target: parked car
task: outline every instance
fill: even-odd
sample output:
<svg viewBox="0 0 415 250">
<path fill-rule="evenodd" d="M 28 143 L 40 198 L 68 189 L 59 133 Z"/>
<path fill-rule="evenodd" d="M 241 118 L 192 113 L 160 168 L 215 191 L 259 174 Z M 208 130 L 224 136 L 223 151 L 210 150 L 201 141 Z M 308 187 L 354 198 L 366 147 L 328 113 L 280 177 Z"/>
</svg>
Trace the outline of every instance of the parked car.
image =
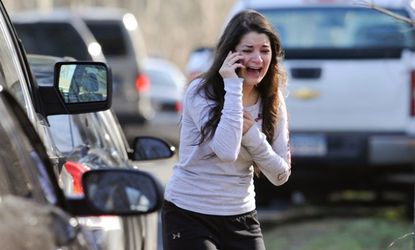
<svg viewBox="0 0 415 250">
<path fill-rule="evenodd" d="M 70 249 L 98 249 L 92 238 L 79 225 L 70 223 L 71 216 L 64 212 L 63 193 L 59 188 L 52 168 L 44 149 L 24 111 L 19 106 L 13 97 L 0 84 L 0 111 L 2 118 L 0 125 L 0 133 L 2 137 L 2 145 L 0 149 L 0 196 L 2 201 L 0 204 L 1 218 L 0 243 L 4 249 L 51 249 L 64 246 Z M 58 228 L 62 229 L 61 234 L 53 229 L 52 223 L 56 223 Z M 65 238 L 74 240 L 71 242 L 64 242 Z"/>
<path fill-rule="evenodd" d="M 92 169 L 120 168 L 133 169 L 137 168 L 131 161 L 156 160 L 171 157 L 174 153 L 170 145 L 155 138 L 137 137 L 134 151 L 130 149 L 118 122 L 110 109 L 101 112 L 72 115 L 49 116 L 48 118 L 52 133 L 52 138 L 57 148 L 66 158 L 60 173 L 60 178 L 66 194 L 71 195 L 82 195 L 81 178 L 84 173 Z M 153 213 L 138 217 L 131 216 L 123 219 L 119 217 L 104 217 L 82 218 L 80 222 L 92 229 L 102 249 L 156 249 L 157 241 L 157 215 Z M 36 55 L 29 55 L 28 58 L 32 69 L 40 86 L 53 86 L 53 76 L 54 64 L 65 59 L 56 57 Z M 151 148 L 153 153 L 151 154 L 143 152 Z"/>
<path fill-rule="evenodd" d="M 57 152 L 52 141 L 46 117 L 55 114 L 72 114 L 101 111 L 108 109 L 111 101 L 111 79 L 105 64 L 101 63 L 81 62 L 58 63 L 55 73 L 55 86 L 38 86 L 32 76 L 21 41 L 17 38 L 14 27 L 11 22 L 0 0 L 0 84 L 14 96 L 20 105 L 14 103 L 10 106 L 17 109 L 21 104 L 30 122 L 24 122 L 24 118 L 18 119 L 24 129 L 30 129 L 32 125 L 41 138 L 36 137 L 36 133 L 27 133 L 40 157 L 33 153 L 33 157 L 39 170 L 32 168 L 33 164 L 24 164 L 21 169 L 17 163 L 7 164 L 7 167 L 14 166 L 1 177 L 5 179 L 12 178 L 11 173 L 16 173 L 14 178 L 9 180 L 10 185 L 2 181 L 1 187 L 7 188 L 14 193 L 35 202 L 35 207 L 38 203 L 38 186 L 43 187 L 46 199 L 38 206 L 50 208 L 43 213 L 49 215 L 52 226 L 48 225 L 50 234 L 55 245 L 45 248 L 86 249 L 95 249 L 93 245 L 88 246 L 88 240 L 81 235 L 81 229 L 75 217 L 84 216 L 121 215 L 139 215 L 156 211 L 160 206 L 161 193 L 154 179 L 146 174 L 119 169 L 103 171 L 91 170 L 83 176 L 82 187 L 86 196 L 74 198 L 65 197 L 58 185 L 57 174 L 63 160 Z M 112 208 L 100 203 L 105 198 L 108 204 L 114 203 L 114 197 L 108 196 L 109 192 L 96 194 L 95 190 L 106 190 L 113 188 L 124 191 L 130 175 L 134 182 L 149 183 L 146 187 L 135 187 L 129 184 L 130 193 L 138 198 L 138 190 L 150 196 L 142 198 L 149 206 L 142 206 L 141 201 L 137 200 L 118 208 Z M 8 158 L 11 154 L 10 150 L 18 149 L 25 146 L 24 140 L 18 138 L 16 134 L 20 128 L 2 114 L 4 124 L 13 130 L 13 136 L 17 138 L 19 147 L 0 147 Z M 28 232 L 24 242 L 21 237 L 23 230 L 17 230 L 12 233 L 19 236 L 20 243 L 27 244 L 27 249 L 46 249 L 42 247 L 36 247 L 32 239 L 39 236 L 39 230 Z M 103 97 L 98 101 L 79 101 L 75 94 L 76 90 L 75 86 L 80 86 L 79 91 L 94 94 L 98 91 Z M 87 74 L 94 70 L 98 76 L 98 89 L 82 89 L 81 85 L 85 86 L 89 85 Z M 51 207 L 65 211 L 66 215 L 62 216 L 50 213 Z M 28 179 L 22 170 L 38 174 L 38 181 L 34 178 Z M 19 215 L 7 213 L 3 210 L 5 218 L 15 218 L 15 222 L 20 219 Z M 6 246 L 6 241 L 13 238 L 1 237 L 2 246 Z M 114 182 L 105 184 L 105 180 L 109 175 Z M 75 88 L 68 88 L 68 83 L 73 81 Z M 7 220 L 2 220 L 6 228 L 3 232 L 7 232 Z M 16 185 L 21 178 L 25 178 L 20 185 Z M 46 170 L 42 170 L 41 165 L 46 165 Z M 34 220 L 25 220 L 33 225 Z M 33 218 L 39 219 L 39 212 Z M 59 88 L 60 80 L 65 80 Z M 25 157 L 20 151 L 18 156 Z M 37 237 L 36 241 L 43 240 Z M 2 195 L 8 193 L 1 191 Z M 3 202 L 7 197 L 2 197 Z M 102 184 L 96 184 L 101 180 Z M 81 248 L 77 245 L 86 246 Z"/>
<path fill-rule="evenodd" d="M 201 74 L 207 71 L 212 63 L 213 59 L 213 48 L 209 47 L 198 47 L 191 50 L 191 51 L 188 56 L 186 66 L 185 72 L 187 79 L 189 83 L 194 79 L 198 77 Z"/>
<path fill-rule="evenodd" d="M 12 13 L 12 20 L 19 36 L 22 41 L 27 53 L 34 54 L 50 55 L 60 57 L 71 57 L 78 60 L 97 61 L 105 62 L 101 47 L 95 38 L 81 18 L 69 10 L 63 9 L 58 9 L 48 12 L 44 12 L 35 10 L 27 11 L 21 11 Z"/>
<path fill-rule="evenodd" d="M 154 115 L 149 96 L 150 82 L 143 68 L 145 58 L 147 57 L 147 53 L 144 39 L 138 22 L 136 18 L 132 13 L 120 8 L 100 7 L 92 7 L 76 10 L 76 13 L 80 15 L 87 25 L 101 46 L 108 63 L 112 67 L 114 81 L 113 108 L 122 125 L 130 123 L 139 124 L 152 119 Z"/>
<path fill-rule="evenodd" d="M 1 213 L 0 240 L 3 249 L 72 249 L 76 250 L 85 249 L 99 249 L 93 238 L 84 227 L 79 224 L 74 216 L 99 216 L 111 214 L 124 215 L 137 215 L 149 213 L 156 210 L 160 207 L 162 194 L 155 179 L 146 173 L 135 170 L 108 169 L 104 171 L 92 170 L 83 176 L 81 187 L 85 190 L 85 196 L 74 198 L 65 197 L 58 184 L 54 171 L 42 142 L 27 117 L 24 111 L 12 96 L 5 89 L 1 88 L 0 93 L 0 112 L 3 118 L 0 123 L 0 133 L 2 137 L 2 146 L 0 150 L 0 175 L 1 183 L 0 188 L 1 198 L 0 209 Z M 117 202 L 124 191 L 128 196 L 124 203 Z M 109 190 L 117 190 L 117 194 L 111 194 Z M 117 207 L 108 204 L 117 203 Z"/>
<path fill-rule="evenodd" d="M 21 106 L 25 109 L 30 120 L 41 137 L 46 147 L 48 155 L 54 166 L 55 171 L 58 172 L 62 159 L 51 142 L 46 116 L 50 114 L 63 113 L 72 113 L 93 112 L 109 108 L 111 94 L 107 96 L 108 98 L 100 102 L 94 103 L 64 104 L 59 98 L 59 93 L 57 89 L 51 88 L 39 88 L 33 80 L 31 73 L 21 41 L 16 37 L 15 29 L 10 20 L 4 8 L 1 6 L 0 27 L 0 83 L 17 99 Z M 97 64 L 106 67 L 105 65 L 99 63 Z M 110 83 L 106 87 L 111 88 Z M 106 93 L 110 93 L 109 88 Z M 40 104 L 44 101 L 45 105 Z"/>
<path fill-rule="evenodd" d="M 186 85 L 186 77 L 178 67 L 173 63 L 166 59 L 158 57 L 148 57 L 145 61 L 144 69 L 149 78 L 151 83 L 150 90 L 151 103 L 155 112 L 153 119 L 143 126 L 139 127 L 140 133 L 156 136 L 164 139 L 178 147 L 179 141 L 179 132 L 181 113 L 182 98 Z"/>
<path fill-rule="evenodd" d="M 66 198 L 60 188 L 45 149 L 40 139 L 22 108 L 6 90 L 1 87 L 0 96 L 0 112 L 3 118 L 0 123 L 0 133 L 2 137 L 2 146 L 0 150 L 0 177 L 1 181 L 0 190 L 2 203 L 0 203 L 1 219 L 0 241 L 3 249 L 98 249 L 93 239 L 77 221 L 72 215 L 98 215 L 115 214 L 119 215 L 144 214 L 158 209 L 161 203 L 161 193 L 154 178 L 142 172 L 132 170 L 110 169 L 106 171 L 91 171 L 83 178 L 81 187 L 85 190 L 85 197 L 73 199 Z M 101 202 L 111 203 L 120 198 L 106 193 L 115 188 L 125 192 L 141 195 L 141 200 L 129 198 L 126 204 L 122 204 L 117 207 L 110 207 Z M 139 184 L 145 182 L 146 186 Z"/>
<path fill-rule="evenodd" d="M 52 87 L 46 88 L 38 87 L 32 78 L 25 54 L 18 40 L 2 2 L 0 1 L 0 81 L 1 89 L 0 98 L 2 145 L 0 149 L 0 183 L 1 202 L 0 206 L 2 226 L 0 241 L 3 249 L 97 249 L 74 216 L 131 215 L 138 215 L 153 212 L 161 206 L 161 193 L 154 178 L 144 173 L 132 170 L 110 169 L 103 171 L 92 170 L 83 176 L 82 187 L 86 196 L 73 198 L 65 196 L 59 186 L 56 172 L 57 164 L 48 140 L 46 115 L 64 113 L 74 113 L 91 112 L 108 109 L 109 97 L 97 102 L 69 102 L 64 105 L 66 89 Z M 118 197 L 110 196 L 108 190 L 115 189 L 125 191 L 128 187 L 130 198 L 124 205 L 117 208 L 106 205 L 113 203 Z M 99 63 L 91 64 L 74 63 L 63 66 L 58 64 L 58 69 L 72 69 L 74 73 L 95 68 L 106 70 L 105 65 Z M 109 94 L 111 85 L 98 89 Z M 73 79 L 83 80 L 84 76 L 75 74 Z M 143 187 L 133 183 L 148 183 Z M 57 79 L 65 79 L 61 76 L 57 73 Z M 44 106 L 39 103 L 43 102 L 48 105 Z"/>
<path fill-rule="evenodd" d="M 356 4 L 351 1 L 263 1 L 238 1 L 230 12 L 228 19 L 242 9 L 255 9 L 267 17 L 280 35 L 282 46 L 285 51 L 284 64 L 288 74 L 287 106 L 290 120 L 291 142 L 293 168 L 290 182 L 279 190 L 288 194 L 288 190 L 299 190 L 309 198 L 328 199 L 330 192 L 348 190 L 364 190 L 375 191 L 378 199 L 383 200 L 385 192 L 394 191 L 403 191 L 413 199 L 413 175 L 415 124 L 415 98 L 413 94 L 415 86 L 415 30 L 409 25 L 383 13 Z M 380 0 L 374 2 L 379 6 L 413 19 L 415 14 L 406 1 L 386 1 Z M 269 200 L 276 189 L 267 185 L 268 194 L 264 201 Z"/>
</svg>

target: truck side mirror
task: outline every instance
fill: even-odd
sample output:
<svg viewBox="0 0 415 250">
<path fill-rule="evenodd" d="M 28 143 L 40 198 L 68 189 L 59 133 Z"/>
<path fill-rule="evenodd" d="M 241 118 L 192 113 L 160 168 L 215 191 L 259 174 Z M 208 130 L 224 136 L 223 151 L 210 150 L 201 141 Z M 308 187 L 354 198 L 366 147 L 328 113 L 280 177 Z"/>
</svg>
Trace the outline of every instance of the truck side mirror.
<svg viewBox="0 0 415 250">
<path fill-rule="evenodd" d="M 102 111 L 109 109 L 111 105 L 112 87 L 112 79 L 110 70 L 105 63 L 97 62 L 65 61 L 65 62 L 56 62 L 54 72 L 54 82 L 53 86 L 39 86 L 39 92 L 43 103 L 45 115 L 70 114 L 76 114 Z"/>
</svg>

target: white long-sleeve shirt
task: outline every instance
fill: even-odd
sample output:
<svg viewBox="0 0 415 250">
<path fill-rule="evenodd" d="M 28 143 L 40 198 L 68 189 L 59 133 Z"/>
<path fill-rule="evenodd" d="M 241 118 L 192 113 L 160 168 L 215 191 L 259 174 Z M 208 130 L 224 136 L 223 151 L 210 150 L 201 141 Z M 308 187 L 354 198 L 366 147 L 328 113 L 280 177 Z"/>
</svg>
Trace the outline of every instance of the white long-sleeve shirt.
<svg viewBox="0 0 415 250">
<path fill-rule="evenodd" d="M 173 174 L 165 188 L 165 199 L 184 209 L 204 214 L 219 215 L 235 215 L 249 212 L 255 209 L 255 196 L 253 180 L 253 161 L 257 165 L 267 178 L 275 185 L 280 185 L 286 182 L 290 174 L 290 162 L 289 141 L 286 106 L 281 94 L 280 97 L 280 104 L 277 124 L 272 145 L 267 142 L 265 134 L 261 133 L 262 120 L 260 119 L 242 136 L 243 110 L 250 112 L 253 117 L 260 117 L 261 99 L 254 105 L 246 107 L 242 105 L 242 78 L 226 78 L 225 83 L 225 100 L 220 121 L 212 139 L 198 145 L 201 129 L 208 119 L 213 102 L 205 97 L 203 91 L 197 94 L 197 89 L 200 85 L 200 79 L 194 80 L 187 89 L 183 102 L 183 111 L 179 153 L 179 160 L 173 169 Z"/>
</svg>

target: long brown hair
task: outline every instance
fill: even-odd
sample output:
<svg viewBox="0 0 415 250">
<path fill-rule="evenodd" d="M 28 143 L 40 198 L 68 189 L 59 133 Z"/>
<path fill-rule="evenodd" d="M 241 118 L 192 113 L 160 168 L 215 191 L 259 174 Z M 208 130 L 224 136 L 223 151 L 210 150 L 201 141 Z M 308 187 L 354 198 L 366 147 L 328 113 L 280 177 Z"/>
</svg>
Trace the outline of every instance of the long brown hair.
<svg viewBox="0 0 415 250">
<path fill-rule="evenodd" d="M 285 72 L 278 62 L 283 55 L 279 37 L 265 17 L 256 11 L 248 10 L 237 14 L 230 20 L 218 42 L 214 51 L 214 59 L 210 68 L 202 77 L 202 83 L 199 88 L 198 92 L 202 91 L 208 99 L 213 100 L 214 104 L 211 108 L 210 116 L 207 122 L 202 126 L 199 144 L 212 138 L 219 122 L 224 103 L 224 83 L 219 71 L 229 51 L 234 50 L 244 35 L 253 31 L 262 34 L 266 34 L 270 40 L 272 56 L 269 68 L 263 79 L 257 86 L 259 92 L 262 100 L 262 130 L 266 136 L 268 142 L 271 144 L 273 139 L 278 112 L 279 101 L 278 94 L 280 82 L 285 82 Z"/>
</svg>

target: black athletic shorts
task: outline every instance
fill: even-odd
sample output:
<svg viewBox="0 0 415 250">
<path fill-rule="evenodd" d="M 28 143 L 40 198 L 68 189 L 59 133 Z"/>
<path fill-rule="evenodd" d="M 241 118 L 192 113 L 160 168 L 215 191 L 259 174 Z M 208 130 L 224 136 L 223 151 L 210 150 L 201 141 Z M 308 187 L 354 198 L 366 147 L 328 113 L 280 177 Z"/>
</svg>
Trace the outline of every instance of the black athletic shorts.
<svg viewBox="0 0 415 250">
<path fill-rule="evenodd" d="M 168 201 L 164 201 L 161 214 L 162 220 L 163 244 L 164 250 L 257 250 L 265 250 L 265 247 L 259 222 L 257 218 L 257 214 L 256 210 L 244 214 L 232 216 L 219 216 L 202 214 L 182 209 Z"/>
</svg>

